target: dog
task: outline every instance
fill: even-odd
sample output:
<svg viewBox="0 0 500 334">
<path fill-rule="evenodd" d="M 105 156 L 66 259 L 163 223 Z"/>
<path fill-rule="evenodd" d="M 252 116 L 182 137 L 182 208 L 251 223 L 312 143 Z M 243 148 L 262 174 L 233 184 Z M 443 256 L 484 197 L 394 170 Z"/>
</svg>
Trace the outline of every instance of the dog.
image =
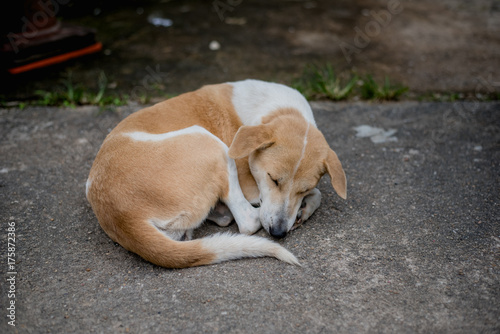
<svg viewBox="0 0 500 334">
<path fill-rule="evenodd" d="M 300 265 L 295 256 L 278 244 L 268 239 L 251 235 L 263 227 L 272 237 L 281 238 L 309 218 L 320 204 L 321 194 L 316 187 L 323 174 L 329 174 L 333 188 L 341 198 L 346 199 L 346 177 L 340 161 L 316 126 L 312 111 L 306 99 L 297 91 L 284 85 L 255 80 L 246 80 L 205 86 L 193 92 L 186 93 L 133 113 L 118 124 L 106 137 L 93 163 L 86 185 L 86 196 L 101 226 L 111 239 L 150 262 L 167 268 L 180 268 L 205 265 L 246 257 L 271 256 L 291 264 Z M 241 234 L 220 233 L 204 238 L 192 240 L 193 230 L 201 225 L 207 219 L 226 227 L 234 219 Z"/>
</svg>

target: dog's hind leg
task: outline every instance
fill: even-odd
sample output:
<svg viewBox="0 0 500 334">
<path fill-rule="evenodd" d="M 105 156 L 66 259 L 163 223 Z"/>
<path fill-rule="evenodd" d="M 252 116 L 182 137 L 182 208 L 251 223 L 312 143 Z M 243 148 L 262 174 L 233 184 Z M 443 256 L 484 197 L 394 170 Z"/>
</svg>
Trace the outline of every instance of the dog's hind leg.
<svg viewBox="0 0 500 334">
<path fill-rule="evenodd" d="M 231 212 L 227 206 L 223 203 L 219 202 L 213 210 L 212 210 L 207 218 L 207 220 L 213 221 L 213 222 L 222 227 L 226 227 L 227 226 L 232 222 L 234 218 Z"/>
<path fill-rule="evenodd" d="M 184 234 L 180 240 L 181 241 L 187 241 L 192 240 L 193 236 L 193 233 L 194 229 L 190 229 L 186 230 Z"/>
</svg>

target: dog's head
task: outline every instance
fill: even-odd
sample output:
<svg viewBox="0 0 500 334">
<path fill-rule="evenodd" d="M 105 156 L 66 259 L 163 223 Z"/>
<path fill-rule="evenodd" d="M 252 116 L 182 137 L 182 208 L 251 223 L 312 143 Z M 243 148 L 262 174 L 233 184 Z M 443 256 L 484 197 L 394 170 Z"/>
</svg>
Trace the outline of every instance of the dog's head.
<svg viewBox="0 0 500 334">
<path fill-rule="evenodd" d="M 249 156 L 249 164 L 251 172 L 257 183 L 260 193 L 260 218 L 262 225 L 267 232 L 276 237 L 284 237 L 294 224 L 303 199 L 314 189 L 323 175 L 327 172 L 331 179 L 332 186 L 340 197 L 346 199 L 346 178 L 340 162 L 336 154 L 329 146 L 321 132 L 313 125 L 308 123 L 300 113 L 293 109 L 281 109 L 263 119 L 263 124 L 255 126 L 243 126 L 237 131 L 229 150 L 229 156 L 234 159 Z"/>
</svg>

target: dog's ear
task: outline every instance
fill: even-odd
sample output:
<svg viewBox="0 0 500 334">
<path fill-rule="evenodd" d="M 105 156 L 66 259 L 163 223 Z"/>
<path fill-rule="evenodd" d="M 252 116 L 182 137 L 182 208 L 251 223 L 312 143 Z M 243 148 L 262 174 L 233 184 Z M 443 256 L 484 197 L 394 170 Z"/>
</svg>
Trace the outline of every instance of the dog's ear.
<svg viewBox="0 0 500 334">
<path fill-rule="evenodd" d="M 329 149 L 328 156 L 325 162 L 326 169 L 331 179 L 331 182 L 334 189 L 341 198 L 346 199 L 347 195 L 347 190 L 346 177 L 343 169 L 341 163 L 336 154 L 333 150 Z"/>
<path fill-rule="evenodd" d="M 273 144 L 272 132 L 270 128 L 266 125 L 258 125 L 256 126 L 244 126 L 240 127 L 236 134 L 230 147 L 228 154 L 232 159 L 236 159 L 248 156 L 254 151 L 258 149 L 263 149 L 268 147 Z"/>
</svg>

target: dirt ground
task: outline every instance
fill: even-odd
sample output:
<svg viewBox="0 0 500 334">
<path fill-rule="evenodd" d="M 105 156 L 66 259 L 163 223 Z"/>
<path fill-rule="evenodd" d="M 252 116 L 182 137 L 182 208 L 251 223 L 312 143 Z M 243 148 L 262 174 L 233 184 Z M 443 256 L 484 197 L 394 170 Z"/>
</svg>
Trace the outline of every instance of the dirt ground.
<svg viewBox="0 0 500 334">
<path fill-rule="evenodd" d="M 136 100 L 149 96 L 163 96 L 194 89 L 204 84 L 249 78 L 255 78 L 289 83 L 302 72 L 305 65 L 331 63 L 339 72 L 354 71 L 361 74 L 372 74 L 380 80 L 385 76 L 410 88 L 410 99 L 429 93 L 461 92 L 468 96 L 500 91 L 500 2 L 493 0 L 400 1 L 396 0 L 281 1 L 247 0 L 123 1 L 119 7 L 109 2 L 95 0 L 61 6 L 60 13 L 64 22 L 96 28 L 105 50 L 100 54 L 24 75 L 2 78 L 1 95 L 8 100 L 31 98 L 37 89 L 49 90 L 58 85 L 71 73 L 74 82 L 91 88 L 96 87 L 100 72 L 105 72 L 109 82 L 109 91 L 125 94 Z M 152 18 L 165 18 L 173 20 L 170 27 L 155 26 L 147 21 Z"/>
</svg>

